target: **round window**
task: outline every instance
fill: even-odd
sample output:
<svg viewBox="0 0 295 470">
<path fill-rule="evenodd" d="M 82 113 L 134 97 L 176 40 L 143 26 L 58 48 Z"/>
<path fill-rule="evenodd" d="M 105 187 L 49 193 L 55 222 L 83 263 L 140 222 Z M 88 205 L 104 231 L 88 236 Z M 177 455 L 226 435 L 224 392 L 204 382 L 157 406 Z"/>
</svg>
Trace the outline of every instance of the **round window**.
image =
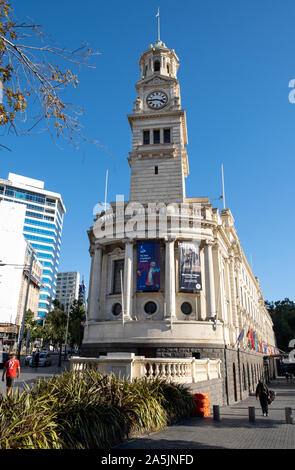
<svg viewBox="0 0 295 470">
<path fill-rule="evenodd" d="M 157 306 L 155 302 L 150 301 L 145 304 L 144 309 L 146 313 L 151 315 L 155 313 L 157 309 Z"/>
<path fill-rule="evenodd" d="M 188 315 L 192 313 L 192 307 L 190 303 L 186 302 L 184 302 L 181 306 L 181 311 L 186 315 Z"/>
<path fill-rule="evenodd" d="M 115 303 L 112 308 L 112 311 L 113 315 L 118 316 L 122 311 L 122 307 L 120 303 Z"/>
</svg>

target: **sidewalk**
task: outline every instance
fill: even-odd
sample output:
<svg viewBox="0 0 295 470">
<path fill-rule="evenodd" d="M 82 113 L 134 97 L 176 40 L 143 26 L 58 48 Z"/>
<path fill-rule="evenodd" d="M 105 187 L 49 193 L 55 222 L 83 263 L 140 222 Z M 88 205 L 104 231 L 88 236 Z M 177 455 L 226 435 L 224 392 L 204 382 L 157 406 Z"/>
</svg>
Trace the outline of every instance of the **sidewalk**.
<svg viewBox="0 0 295 470">
<path fill-rule="evenodd" d="M 117 446 L 113 449 L 214 449 L 295 449 L 295 384 L 286 382 L 286 378 L 280 377 L 271 382 L 268 387 L 276 392 L 276 397 L 274 401 L 269 407 L 269 416 L 263 418 L 259 402 L 254 396 L 249 396 L 247 399 L 233 405 L 220 407 L 220 421 L 214 421 L 212 416 L 205 418 L 191 418 L 170 427 L 165 430 L 128 441 Z M 285 417 L 285 407 L 291 407 L 293 411 L 293 424 L 286 424 Z M 256 423 L 250 423 L 248 417 L 248 406 L 255 406 Z M 210 403 L 212 412 L 214 403 Z"/>
</svg>

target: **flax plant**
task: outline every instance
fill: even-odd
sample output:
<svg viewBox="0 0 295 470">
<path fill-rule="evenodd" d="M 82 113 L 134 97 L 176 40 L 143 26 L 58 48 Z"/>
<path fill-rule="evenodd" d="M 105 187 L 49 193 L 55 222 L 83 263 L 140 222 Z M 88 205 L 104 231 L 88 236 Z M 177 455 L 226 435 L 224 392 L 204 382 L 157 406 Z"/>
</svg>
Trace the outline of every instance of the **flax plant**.
<svg viewBox="0 0 295 470">
<path fill-rule="evenodd" d="M 48 395 L 42 395 L 34 399 L 31 394 L 26 391 L 21 394 L 15 393 L 8 398 L 1 400 L 0 405 L 0 449 L 59 449 L 61 446 L 56 419 L 57 415 L 56 411 L 50 406 L 50 401 Z"/>
<path fill-rule="evenodd" d="M 187 387 L 158 380 L 144 378 L 130 382 L 112 375 L 104 376 L 94 370 L 82 371 L 84 372 L 73 371 L 54 376 L 47 380 L 42 379 L 27 387 L 22 394 L 15 393 L 9 398 L 0 397 L 0 449 L 108 449 L 130 436 L 140 435 L 162 429 L 178 419 L 192 415 L 193 399 Z"/>
</svg>

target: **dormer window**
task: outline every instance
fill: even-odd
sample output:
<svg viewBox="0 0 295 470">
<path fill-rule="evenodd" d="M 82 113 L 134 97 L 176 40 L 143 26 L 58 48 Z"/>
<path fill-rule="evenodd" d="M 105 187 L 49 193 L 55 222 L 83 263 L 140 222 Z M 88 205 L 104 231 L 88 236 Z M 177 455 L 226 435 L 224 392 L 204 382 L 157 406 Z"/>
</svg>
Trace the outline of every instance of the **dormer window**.
<svg viewBox="0 0 295 470">
<path fill-rule="evenodd" d="M 154 65 L 154 71 L 156 72 L 160 71 L 160 62 L 159 60 L 155 60 Z"/>
</svg>

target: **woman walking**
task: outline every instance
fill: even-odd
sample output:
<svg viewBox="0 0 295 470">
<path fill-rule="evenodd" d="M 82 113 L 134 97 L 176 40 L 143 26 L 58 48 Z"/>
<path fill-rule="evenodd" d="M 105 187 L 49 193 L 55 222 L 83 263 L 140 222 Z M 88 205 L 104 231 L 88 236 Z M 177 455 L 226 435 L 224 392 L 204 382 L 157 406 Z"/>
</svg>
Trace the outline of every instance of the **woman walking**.
<svg viewBox="0 0 295 470">
<path fill-rule="evenodd" d="M 259 399 L 262 410 L 263 416 L 268 416 L 268 405 L 269 391 L 267 386 L 261 381 L 263 380 L 259 380 L 259 381 L 256 388 L 256 400 L 257 400 L 259 396 Z"/>
</svg>

